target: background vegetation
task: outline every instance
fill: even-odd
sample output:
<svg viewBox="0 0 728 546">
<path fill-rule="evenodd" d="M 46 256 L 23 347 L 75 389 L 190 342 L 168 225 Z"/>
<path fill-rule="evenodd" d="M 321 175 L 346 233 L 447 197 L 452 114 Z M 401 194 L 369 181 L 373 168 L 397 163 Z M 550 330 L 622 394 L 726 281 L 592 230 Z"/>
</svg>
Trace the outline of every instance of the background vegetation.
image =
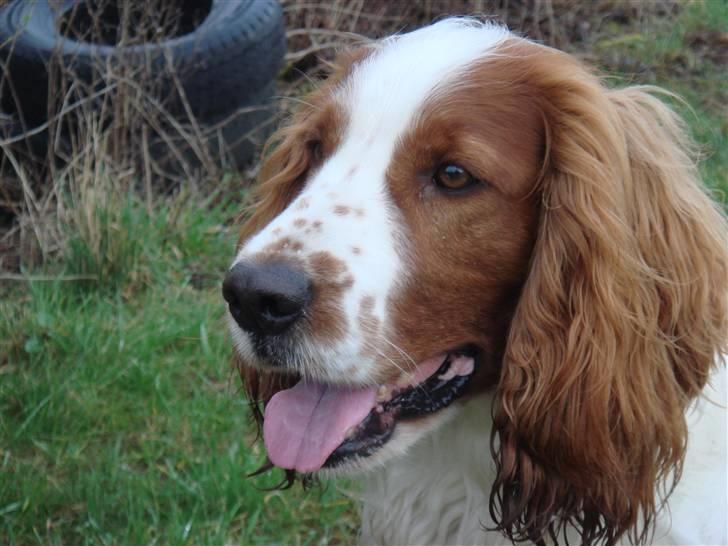
<svg viewBox="0 0 728 546">
<path fill-rule="evenodd" d="M 89 122 L 73 168 L 39 172 L 2 140 L 3 163 L 0 173 L 0 544 L 350 544 L 356 528 L 356 513 L 350 501 L 332 486 L 266 492 L 282 477 L 273 473 L 252 479 L 245 478 L 264 461 L 230 362 L 219 284 L 234 249 L 235 223 L 257 166 L 242 174 L 204 168 L 174 185 L 145 183 L 144 171 L 134 168 L 134 158 L 114 156 L 110 133 Z M 304 93 L 323 72 L 335 49 L 356 40 L 352 32 L 374 37 L 423 24 L 444 13 L 490 13 L 529 36 L 570 51 L 603 68 L 613 84 L 656 83 L 684 96 L 688 104 L 677 104 L 705 153 L 701 172 L 724 205 L 728 188 L 728 5 L 723 0 L 647 2 L 546 0 L 389 2 L 384 0 L 284 1 L 290 49 L 280 80 L 282 115 L 295 103 L 285 98 Z"/>
</svg>

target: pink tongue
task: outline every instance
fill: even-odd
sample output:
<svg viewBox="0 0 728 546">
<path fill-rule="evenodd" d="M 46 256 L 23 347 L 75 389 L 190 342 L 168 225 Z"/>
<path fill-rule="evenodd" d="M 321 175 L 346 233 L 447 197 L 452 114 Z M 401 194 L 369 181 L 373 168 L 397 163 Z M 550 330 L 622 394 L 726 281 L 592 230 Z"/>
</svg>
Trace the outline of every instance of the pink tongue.
<svg viewBox="0 0 728 546">
<path fill-rule="evenodd" d="M 294 469 L 300 472 L 310 472 L 320 469 L 328 457 L 344 440 L 348 429 L 357 425 L 365 418 L 374 406 L 377 387 L 362 388 L 340 387 L 307 381 L 301 381 L 292 388 L 278 392 L 271 399 L 265 409 L 263 435 L 269 458 L 273 464 L 281 468 Z"/>
</svg>

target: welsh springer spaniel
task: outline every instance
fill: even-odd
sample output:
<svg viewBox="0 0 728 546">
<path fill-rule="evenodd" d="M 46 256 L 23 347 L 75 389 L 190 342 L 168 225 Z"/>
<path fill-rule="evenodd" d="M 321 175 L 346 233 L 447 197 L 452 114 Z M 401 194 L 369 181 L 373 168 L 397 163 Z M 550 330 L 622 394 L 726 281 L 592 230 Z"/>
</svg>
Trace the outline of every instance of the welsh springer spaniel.
<svg viewBox="0 0 728 546">
<path fill-rule="evenodd" d="M 726 544 L 726 378 L 723 363 L 728 333 L 728 239 L 725 218 L 702 189 L 681 121 L 645 87 L 611 89 L 571 56 L 513 35 L 501 27 L 465 19 L 449 19 L 408 34 L 391 37 L 342 56 L 330 78 L 305 101 L 265 163 L 254 210 L 243 227 L 239 251 L 223 285 L 235 351 L 249 397 L 265 406 L 257 410 L 270 463 L 294 474 L 359 474 L 364 482 L 361 542 L 392 545 L 554 543 Z"/>
</svg>

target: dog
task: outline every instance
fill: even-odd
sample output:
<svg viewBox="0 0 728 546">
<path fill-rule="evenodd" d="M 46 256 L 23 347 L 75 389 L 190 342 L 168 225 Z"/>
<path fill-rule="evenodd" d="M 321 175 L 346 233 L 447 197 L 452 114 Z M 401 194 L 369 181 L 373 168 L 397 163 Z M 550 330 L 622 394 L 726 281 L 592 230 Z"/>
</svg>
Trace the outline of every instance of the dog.
<svg viewBox="0 0 728 546">
<path fill-rule="evenodd" d="M 618 544 L 726 544 L 726 354 L 728 330 L 728 237 L 725 217 L 701 186 L 684 125 L 648 86 L 611 89 L 574 57 L 514 35 L 500 26 L 464 18 L 451 18 L 341 54 L 329 78 L 306 98 L 264 163 L 252 213 L 243 225 L 237 254 L 223 284 L 234 351 L 246 390 L 260 424 L 270 463 L 293 475 L 358 475 L 363 483 L 360 541 L 365 544 Z"/>
</svg>

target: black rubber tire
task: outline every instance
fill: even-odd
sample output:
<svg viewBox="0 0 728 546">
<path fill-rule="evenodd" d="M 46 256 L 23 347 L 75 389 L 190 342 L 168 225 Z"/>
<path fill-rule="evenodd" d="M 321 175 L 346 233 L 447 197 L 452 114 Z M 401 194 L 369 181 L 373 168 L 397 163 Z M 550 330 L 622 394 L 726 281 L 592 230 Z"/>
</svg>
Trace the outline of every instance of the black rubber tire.
<svg viewBox="0 0 728 546">
<path fill-rule="evenodd" d="M 106 61 L 143 59 L 159 69 L 159 87 L 163 90 L 173 88 L 172 80 L 164 69 L 167 65 L 166 51 L 170 52 L 188 102 L 197 120 L 202 124 L 214 123 L 240 108 L 270 103 L 270 95 L 261 97 L 261 90 L 268 89 L 280 69 L 285 51 L 285 36 L 281 8 L 277 0 L 213 0 L 210 13 L 193 32 L 163 42 L 121 47 L 80 42 L 61 36 L 57 21 L 81 0 L 14 0 L 0 10 L 0 61 L 4 63 L 12 82 L 19 105 L 6 89 L 2 93 L 4 111 L 20 108 L 24 120 L 31 128 L 48 120 L 48 63 L 52 56 L 60 54 L 64 65 L 72 67 L 76 74 L 88 83 L 100 79 L 94 68 Z M 260 121 L 260 115 L 250 115 L 250 124 L 236 119 L 236 130 L 243 133 Z"/>
</svg>

